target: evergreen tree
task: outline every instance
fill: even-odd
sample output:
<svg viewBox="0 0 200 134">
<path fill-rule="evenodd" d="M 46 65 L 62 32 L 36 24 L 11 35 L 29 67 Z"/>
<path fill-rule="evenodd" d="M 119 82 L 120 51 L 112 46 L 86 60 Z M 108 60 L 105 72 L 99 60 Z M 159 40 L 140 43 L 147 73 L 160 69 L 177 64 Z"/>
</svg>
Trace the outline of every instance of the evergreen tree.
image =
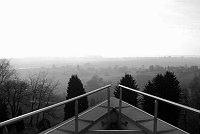
<svg viewBox="0 0 200 134">
<path fill-rule="evenodd" d="M 75 97 L 86 93 L 84 87 L 83 89 L 83 85 L 81 81 L 78 77 L 77 75 L 72 75 L 68 83 L 67 92 L 67 96 L 66 98 L 67 100 Z M 75 101 L 65 104 L 64 112 L 65 112 L 64 120 L 68 119 L 74 116 L 75 114 Z M 88 96 L 84 97 L 78 100 L 78 111 L 79 113 L 87 109 L 88 107 L 88 102 L 87 97 Z"/>
<path fill-rule="evenodd" d="M 148 82 L 148 83 L 145 87 L 144 92 L 160 97 L 171 101 L 179 103 L 180 101 L 182 92 L 180 87 L 179 82 L 176 78 L 176 76 L 171 72 L 166 72 L 164 75 L 158 74 L 153 80 Z M 178 120 L 180 109 L 175 106 L 169 104 L 164 102 L 158 101 L 158 118 L 162 119 L 163 120 L 174 125 L 176 125 Z M 151 98 L 146 96 L 143 96 L 143 109 L 151 114 L 155 113 L 154 112 L 154 99 Z"/>
<path fill-rule="evenodd" d="M 23 131 L 25 127 L 24 124 L 24 122 L 25 121 L 21 120 L 19 121 L 15 124 L 16 126 L 16 130 L 19 132 Z M 17 116 L 18 116 L 22 115 L 22 111 L 20 107 L 17 114 Z"/>
<path fill-rule="evenodd" d="M 132 91 L 125 89 L 122 88 L 122 100 L 134 106 L 137 106 L 137 100 L 138 94 Z M 138 90 L 138 88 L 136 82 L 132 76 L 133 75 L 127 74 L 125 74 L 124 78 L 123 76 L 119 83 L 120 84 L 130 88 Z M 114 94 L 116 98 L 119 98 L 120 92 L 119 88 L 120 89 L 119 85 L 118 87 L 117 85 L 115 88 Z"/>
</svg>

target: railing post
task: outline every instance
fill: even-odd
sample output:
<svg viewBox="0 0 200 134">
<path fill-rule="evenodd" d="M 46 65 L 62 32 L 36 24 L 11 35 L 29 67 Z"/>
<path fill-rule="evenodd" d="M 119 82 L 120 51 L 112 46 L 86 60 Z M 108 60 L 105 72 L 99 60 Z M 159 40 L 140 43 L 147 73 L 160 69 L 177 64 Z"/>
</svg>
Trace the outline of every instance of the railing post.
<svg viewBox="0 0 200 134">
<path fill-rule="evenodd" d="M 154 126 L 153 133 L 156 134 L 157 132 L 157 122 L 158 108 L 158 102 L 159 101 L 155 100 L 154 105 Z"/>
<path fill-rule="evenodd" d="M 78 100 L 75 100 L 75 133 L 78 133 Z"/>
<path fill-rule="evenodd" d="M 108 123 L 110 126 L 110 88 L 108 86 L 107 93 L 107 100 L 108 102 L 107 101 L 108 107 Z"/>
<path fill-rule="evenodd" d="M 121 114 L 122 100 L 122 89 L 123 88 L 119 87 L 120 92 L 119 97 L 119 117 L 118 121 L 120 122 L 118 122 L 120 126 L 121 124 Z"/>
<path fill-rule="evenodd" d="M 6 125 L 4 128 L 5 130 L 5 134 L 8 134 L 8 130 Z"/>
</svg>

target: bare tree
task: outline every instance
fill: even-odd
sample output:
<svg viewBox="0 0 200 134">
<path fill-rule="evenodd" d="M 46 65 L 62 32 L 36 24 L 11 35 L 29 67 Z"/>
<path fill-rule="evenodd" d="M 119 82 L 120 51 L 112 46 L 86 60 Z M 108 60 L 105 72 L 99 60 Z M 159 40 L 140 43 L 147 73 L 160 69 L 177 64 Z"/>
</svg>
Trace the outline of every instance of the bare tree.
<svg viewBox="0 0 200 134">
<path fill-rule="evenodd" d="M 9 60 L 5 59 L 0 59 L 0 85 L 1 85 L 6 81 L 12 77 L 10 76 L 13 76 L 14 75 L 16 71 L 14 70 L 10 64 Z"/>
<path fill-rule="evenodd" d="M 38 74 L 34 74 L 34 75 L 28 77 L 29 85 L 29 89 L 31 96 L 31 101 L 30 99 L 31 104 L 30 111 L 33 111 L 49 105 L 50 100 L 53 96 L 54 95 L 53 92 L 57 87 L 58 85 L 58 81 L 56 82 L 54 82 L 53 78 L 49 78 L 47 73 L 45 72 L 39 72 Z M 33 116 L 32 116 L 29 123 L 30 126 L 33 126 Z M 39 120 L 40 113 L 36 117 L 36 124 L 38 124 Z M 43 113 L 43 118 L 45 115 L 45 113 Z"/>
<path fill-rule="evenodd" d="M 15 74 L 15 70 L 11 67 L 9 60 L 5 59 L 0 59 L 0 99 L 3 99 L 4 98 L 3 93 L 4 93 L 3 90 L 4 86 L 3 88 L 5 82 L 9 80 L 10 80 L 11 77 Z"/>
<path fill-rule="evenodd" d="M 17 112 L 18 112 L 20 106 L 22 106 L 25 101 L 26 96 L 26 92 L 28 85 L 25 81 L 23 81 L 18 78 L 15 78 L 17 79 L 7 81 L 5 82 L 3 87 L 2 88 L 2 94 L 1 92 L 2 97 L 7 103 L 11 111 L 11 114 L 12 118 L 17 116 Z"/>
<path fill-rule="evenodd" d="M 52 99 L 55 97 L 54 93 L 53 93 L 56 88 L 57 88 L 59 84 L 58 80 L 56 83 L 52 84 L 48 91 L 46 95 L 46 100 L 45 107 L 49 106 L 51 104 L 50 101 Z M 45 117 L 45 113 L 47 112 L 43 112 L 43 120 Z"/>
</svg>

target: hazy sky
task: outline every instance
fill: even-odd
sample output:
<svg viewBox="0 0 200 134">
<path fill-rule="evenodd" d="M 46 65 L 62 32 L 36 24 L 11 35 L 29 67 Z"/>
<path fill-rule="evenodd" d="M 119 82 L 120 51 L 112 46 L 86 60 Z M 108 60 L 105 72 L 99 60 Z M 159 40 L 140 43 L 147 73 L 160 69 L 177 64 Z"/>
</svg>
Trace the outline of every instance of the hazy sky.
<svg viewBox="0 0 200 134">
<path fill-rule="evenodd" d="M 31 0 L 17 0 L 12 1 L 6 0 L 0 0 L 0 58 L 4 57 L 8 58 L 15 57 L 45 57 L 52 56 L 65 57 L 90 56 L 92 55 L 108 57 L 146 56 L 182 55 L 200 55 L 200 0 L 120 0 L 122 1 L 114 0 L 92 0 L 88 1 L 82 0 L 79 1 L 75 0 Z"/>
</svg>

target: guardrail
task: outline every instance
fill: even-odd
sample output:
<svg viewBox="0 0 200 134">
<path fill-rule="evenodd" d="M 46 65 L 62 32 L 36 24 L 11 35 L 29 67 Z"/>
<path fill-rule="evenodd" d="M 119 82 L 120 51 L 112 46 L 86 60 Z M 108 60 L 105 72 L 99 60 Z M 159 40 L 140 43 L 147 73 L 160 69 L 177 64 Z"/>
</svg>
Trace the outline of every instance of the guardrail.
<svg viewBox="0 0 200 134">
<path fill-rule="evenodd" d="M 32 112 L 7 120 L 3 122 L 0 122 L 0 128 L 16 122 L 28 117 L 51 109 L 65 104 L 70 102 L 75 101 L 75 133 L 78 133 L 78 116 L 79 118 L 78 111 L 78 99 L 95 93 L 101 91 L 105 89 L 107 89 L 107 95 L 108 113 L 108 124 L 110 121 L 110 90 L 111 84 L 105 86 L 92 91 L 81 95 L 64 101 L 54 104 Z M 155 99 L 154 108 L 154 120 L 153 133 L 156 134 L 157 132 L 157 123 L 158 105 L 158 100 L 161 101 L 165 102 L 172 105 L 185 109 L 195 112 L 199 114 L 200 114 L 200 110 L 195 109 L 184 105 L 167 100 L 147 93 L 130 88 L 119 84 L 120 89 L 119 104 L 119 113 L 118 120 L 120 124 L 121 122 L 121 118 L 122 100 L 122 88 L 147 96 L 148 96 Z M 89 111 L 87 111 L 83 114 L 85 114 Z"/>
<path fill-rule="evenodd" d="M 105 86 L 92 91 L 81 95 L 64 101 L 51 105 L 47 107 L 45 107 L 41 109 L 39 109 L 35 111 L 30 112 L 26 114 L 24 114 L 20 116 L 7 120 L 3 122 L 0 122 L 0 128 L 16 122 L 21 120 L 30 116 L 32 116 L 51 109 L 65 104 L 70 102 L 75 101 L 75 132 L 78 133 L 78 99 L 82 98 L 95 93 L 101 91 L 105 89 L 107 89 L 107 94 L 108 108 L 108 112 L 109 114 L 107 115 L 110 115 L 110 90 L 111 84 Z M 110 117 L 108 118 L 109 120 L 110 122 Z"/>
<path fill-rule="evenodd" d="M 195 112 L 199 114 L 200 114 L 200 110 L 195 109 L 181 104 L 173 102 L 174 101 L 171 101 L 155 96 L 144 92 L 133 89 L 119 84 L 120 89 L 119 104 L 119 122 L 121 119 L 121 107 L 122 103 L 121 105 L 122 101 L 122 88 L 133 91 L 140 94 L 150 97 L 155 99 L 154 106 L 154 124 L 153 133 L 156 134 L 157 132 L 157 122 L 158 106 L 158 101 L 156 100 L 162 101 L 169 104 L 185 109 Z"/>
</svg>

